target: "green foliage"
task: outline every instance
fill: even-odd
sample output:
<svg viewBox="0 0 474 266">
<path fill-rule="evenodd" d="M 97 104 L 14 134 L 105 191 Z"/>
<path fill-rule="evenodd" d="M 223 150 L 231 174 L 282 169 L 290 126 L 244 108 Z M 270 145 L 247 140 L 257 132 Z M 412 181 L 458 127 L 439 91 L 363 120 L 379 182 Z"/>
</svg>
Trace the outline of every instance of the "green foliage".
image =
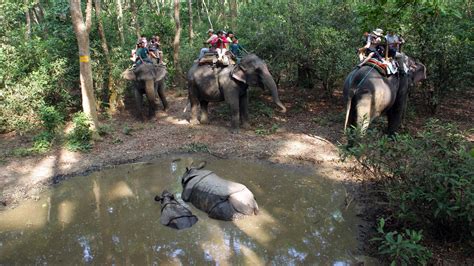
<svg viewBox="0 0 474 266">
<path fill-rule="evenodd" d="M 474 239 L 474 158 L 469 155 L 469 144 L 462 133 L 453 124 L 444 124 L 436 120 L 430 120 L 424 129 L 415 136 L 404 134 L 397 135 L 395 141 L 374 131 L 368 131 L 366 136 L 355 141 L 353 146 L 343 146 L 342 151 L 343 158 L 351 155 L 358 161 L 361 167 L 383 183 L 388 199 L 389 205 L 394 217 L 403 223 L 409 223 L 424 227 L 438 237 L 450 240 L 461 240 Z"/>
<path fill-rule="evenodd" d="M 242 38 L 241 44 L 245 46 L 250 51 L 255 53 L 266 60 L 277 81 L 282 77 L 297 77 L 299 80 L 289 80 L 305 87 L 316 88 L 318 82 L 322 84 L 326 94 L 330 96 L 338 83 L 339 84 L 355 62 L 355 44 L 348 29 L 340 18 L 344 16 L 352 17 L 352 14 L 348 4 L 342 2 L 338 3 L 328 3 L 313 1 L 292 2 L 278 1 L 259 1 L 251 5 L 245 6 L 238 20 L 245 26 L 240 29 L 239 34 Z"/>
<path fill-rule="evenodd" d="M 77 112 L 73 117 L 73 121 L 74 127 L 72 131 L 67 135 L 67 141 L 66 146 L 69 150 L 74 151 L 89 151 L 92 147 L 92 132 L 90 129 L 90 120 L 87 115 L 82 112 Z"/>
<path fill-rule="evenodd" d="M 274 124 L 269 128 L 265 128 L 261 123 L 255 130 L 256 135 L 262 136 L 266 135 L 270 135 L 276 133 L 277 131 L 280 127 L 278 124 Z"/>
<path fill-rule="evenodd" d="M 417 264 L 426 265 L 428 261 L 432 256 L 432 253 L 425 247 L 420 244 L 422 237 L 422 230 L 418 231 L 407 229 L 400 233 L 396 231 L 386 232 L 384 231 L 385 219 L 381 218 L 378 224 L 377 231 L 380 237 L 376 237 L 370 240 L 375 241 L 379 243 L 378 251 L 380 255 L 388 256 L 391 262 L 391 265 L 410 265 Z"/>
<path fill-rule="evenodd" d="M 39 112 L 40 116 L 40 120 L 42 121 L 43 128 L 48 132 L 54 133 L 59 125 L 63 123 L 63 118 L 62 114 L 58 112 L 54 106 L 41 106 Z"/>
<path fill-rule="evenodd" d="M 184 149 L 187 152 L 199 152 L 208 153 L 210 152 L 208 147 L 206 144 L 202 143 L 194 143 L 194 142 L 190 144 L 185 146 Z"/>
</svg>

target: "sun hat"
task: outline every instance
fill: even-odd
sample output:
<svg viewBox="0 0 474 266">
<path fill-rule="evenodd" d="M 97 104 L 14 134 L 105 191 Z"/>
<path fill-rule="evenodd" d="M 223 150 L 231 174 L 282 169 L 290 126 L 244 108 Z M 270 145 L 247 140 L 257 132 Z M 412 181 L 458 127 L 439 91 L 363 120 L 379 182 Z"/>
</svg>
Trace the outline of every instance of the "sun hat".
<svg viewBox="0 0 474 266">
<path fill-rule="evenodd" d="M 207 32 L 207 33 L 211 33 L 209 32 L 213 33 L 215 31 L 213 29 L 209 29 Z"/>
<path fill-rule="evenodd" d="M 382 37 L 383 35 L 383 30 L 379 28 L 373 31 L 373 33 L 377 36 Z"/>
</svg>

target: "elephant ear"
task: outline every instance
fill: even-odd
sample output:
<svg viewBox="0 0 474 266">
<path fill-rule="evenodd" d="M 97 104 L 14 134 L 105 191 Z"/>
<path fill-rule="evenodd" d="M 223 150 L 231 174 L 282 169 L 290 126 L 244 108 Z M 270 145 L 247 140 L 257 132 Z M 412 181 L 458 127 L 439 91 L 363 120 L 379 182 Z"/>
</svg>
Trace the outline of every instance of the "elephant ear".
<svg viewBox="0 0 474 266">
<path fill-rule="evenodd" d="M 410 66 L 410 71 L 412 71 L 413 75 L 413 84 L 417 84 L 419 82 L 425 79 L 426 79 L 426 67 L 422 63 L 416 62 L 416 63 Z"/>
<path fill-rule="evenodd" d="M 122 77 L 127 80 L 135 80 L 136 78 L 136 76 L 132 69 L 128 69 L 126 70 L 122 73 Z"/>
<path fill-rule="evenodd" d="M 158 81 L 162 80 L 166 75 L 167 74 L 166 67 L 160 65 L 156 65 L 158 66 L 155 66 L 156 70 L 156 75 L 155 80 Z"/>
<path fill-rule="evenodd" d="M 232 78 L 243 83 L 247 84 L 245 72 L 242 66 L 239 65 L 235 66 L 235 67 L 231 73 Z"/>
</svg>

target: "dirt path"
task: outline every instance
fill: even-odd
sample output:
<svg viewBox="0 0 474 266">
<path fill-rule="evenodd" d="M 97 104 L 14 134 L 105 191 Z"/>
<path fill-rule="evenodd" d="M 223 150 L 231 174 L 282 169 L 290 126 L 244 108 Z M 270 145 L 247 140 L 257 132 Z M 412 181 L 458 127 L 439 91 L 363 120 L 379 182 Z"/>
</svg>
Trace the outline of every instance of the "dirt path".
<svg viewBox="0 0 474 266">
<path fill-rule="evenodd" d="M 341 128 L 332 121 L 342 118 L 342 109 L 332 110 L 330 104 L 322 102 L 316 103 L 311 101 L 307 95 L 302 98 L 282 99 L 290 108 L 289 113 L 283 114 L 271 111 L 274 106 L 266 95 L 261 94 L 252 98 L 258 104 L 260 111 L 251 118 L 252 130 L 243 130 L 238 134 L 232 134 L 229 130 L 229 119 L 224 104 L 215 104 L 211 106 L 210 125 L 190 126 L 187 120 L 189 113 L 182 113 L 186 103 L 186 97 L 175 93 L 169 96 L 171 108 L 166 114 L 160 110 L 152 120 L 140 122 L 126 114 L 101 122 L 111 131 L 95 144 L 93 150 L 88 153 L 71 152 L 64 149 L 56 149 L 42 156 L 19 157 L 6 157 L 0 165 L 0 186 L 2 190 L 1 200 L 3 204 L 9 205 L 24 197 L 33 197 L 47 186 L 60 180 L 72 176 L 86 173 L 107 166 L 137 161 L 144 161 L 166 154 L 197 152 L 209 153 L 220 158 L 235 158 L 262 159 L 277 163 L 302 164 L 315 166 L 328 177 L 341 180 L 349 178 L 344 165 L 340 163 L 335 143 L 341 136 Z M 4 135 L 0 147 L 4 152 L 19 147 L 31 147 L 31 142 L 26 138 Z"/>
</svg>

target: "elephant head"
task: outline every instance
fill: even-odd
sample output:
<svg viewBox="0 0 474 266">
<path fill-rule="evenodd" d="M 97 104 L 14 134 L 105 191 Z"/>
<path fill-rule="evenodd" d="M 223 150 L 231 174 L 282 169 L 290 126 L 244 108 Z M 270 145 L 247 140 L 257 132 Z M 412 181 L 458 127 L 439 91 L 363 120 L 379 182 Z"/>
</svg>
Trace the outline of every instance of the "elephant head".
<svg viewBox="0 0 474 266">
<path fill-rule="evenodd" d="M 149 118 L 153 116 L 157 107 L 157 94 L 158 94 L 163 104 L 165 110 L 169 107 L 164 94 L 165 84 L 165 77 L 167 73 L 166 66 L 143 63 L 135 68 L 126 70 L 122 73 L 122 77 L 127 80 L 133 81 L 133 90 L 135 101 L 135 112 L 138 117 L 142 118 L 142 95 L 145 93 L 150 106 L 148 114 Z"/>
<path fill-rule="evenodd" d="M 425 65 L 419 62 L 418 62 L 411 58 L 408 59 L 408 64 L 407 64 L 409 69 L 408 73 L 409 77 L 409 85 L 411 86 L 415 85 L 421 81 L 426 79 L 427 78 Z"/>
<path fill-rule="evenodd" d="M 254 86 L 262 88 L 266 87 L 271 91 L 273 102 L 278 105 L 283 113 L 286 112 L 286 108 L 281 102 L 279 98 L 276 84 L 267 66 L 263 60 L 253 54 L 248 54 L 250 55 L 245 56 L 241 61 L 236 67 L 232 73 L 233 78 L 250 86 Z"/>
<path fill-rule="evenodd" d="M 165 76 L 166 76 L 167 72 L 165 67 L 161 65 L 148 64 L 144 63 L 135 68 L 134 70 L 128 69 L 122 73 L 122 77 L 128 80 L 145 81 L 149 80 L 158 81 L 162 80 Z"/>
</svg>

